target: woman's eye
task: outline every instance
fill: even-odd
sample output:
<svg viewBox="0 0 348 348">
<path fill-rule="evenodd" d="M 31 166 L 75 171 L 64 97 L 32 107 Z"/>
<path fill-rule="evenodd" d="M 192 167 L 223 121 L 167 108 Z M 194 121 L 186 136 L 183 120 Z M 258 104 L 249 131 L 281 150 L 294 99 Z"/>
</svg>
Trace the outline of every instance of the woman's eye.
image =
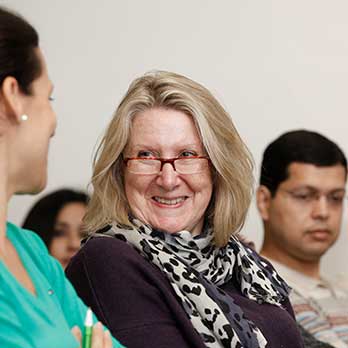
<svg viewBox="0 0 348 348">
<path fill-rule="evenodd" d="M 157 157 L 150 151 L 139 151 L 137 155 L 137 157 L 143 158 L 150 157 Z"/>
<path fill-rule="evenodd" d="M 180 156 L 181 157 L 190 157 L 197 156 L 197 154 L 193 151 L 185 151 L 181 153 Z"/>
<path fill-rule="evenodd" d="M 67 235 L 66 231 L 65 231 L 62 229 L 58 229 L 53 231 L 53 236 L 54 238 L 59 237 L 66 237 Z"/>
<path fill-rule="evenodd" d="M 52 102 L 53 100 L 54 102 L 55 98 L 51 96 L 47 99 Z"/>
</svg>

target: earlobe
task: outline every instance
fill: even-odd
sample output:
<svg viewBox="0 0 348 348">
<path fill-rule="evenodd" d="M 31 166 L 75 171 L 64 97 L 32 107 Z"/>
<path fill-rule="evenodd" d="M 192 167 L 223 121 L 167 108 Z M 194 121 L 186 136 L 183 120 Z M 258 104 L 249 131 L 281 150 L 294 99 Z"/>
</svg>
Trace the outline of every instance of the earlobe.
<svg viewBox="0 0 348 348">
<path fill-rule="evenodd" d="M 9 76 L 4 79 L 1 88 L 1 99 L 3 106 L 5 114 L 10 118 L 10 121 L 14 122 L 19 123 L 24 112 L 23 107 L 23 94 L 20 89 L 18 82 L 13 76 Z"/>
<path fill-rule="evenodd" d="M 269 212 L 272 196 L 271 198 L 271 193 L 267 187 L 263 185 L 260 185 L 257 190 L 256 195 L 257 207 L 261 216 L 264 221 L 267 221 L 269 218 Z"/>
</svg>

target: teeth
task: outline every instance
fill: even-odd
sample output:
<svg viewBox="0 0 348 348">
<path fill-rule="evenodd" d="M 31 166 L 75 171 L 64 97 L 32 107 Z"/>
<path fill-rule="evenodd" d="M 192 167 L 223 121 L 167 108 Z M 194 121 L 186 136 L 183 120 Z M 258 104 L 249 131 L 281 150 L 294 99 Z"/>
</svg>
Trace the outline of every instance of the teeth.
<svg viewBox="0 0 348 348">
<path fill-rule="evenodd" d="M 185 200 L 185 197 L 181 197 L 174 199 L 166 199 L 159 197 L 153 197 L 155 201 L 156 201 L 162 204 L 173 205 L 177 204 Z"/>
</svg>

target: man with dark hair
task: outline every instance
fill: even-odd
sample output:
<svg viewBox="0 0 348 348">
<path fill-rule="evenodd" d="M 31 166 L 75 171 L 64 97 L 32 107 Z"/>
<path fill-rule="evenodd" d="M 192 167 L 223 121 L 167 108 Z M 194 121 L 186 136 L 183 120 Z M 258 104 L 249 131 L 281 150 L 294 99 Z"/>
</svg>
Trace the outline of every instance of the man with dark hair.
<svg viewBox="0 0 348 348">
<path fill-rule="evenodd" d="M 335 242 L 339 234 L 347 173 L 347 160 L 341 149 L 333 142 L 318 133 L 304 130 L 298 130 L 283 134 L 269 145 L 264 153 L 261 169 L 260 185 L 257 191 L 257 205 L 264 224 L 264 241 L 260 253 L 269 260 L 292 288 L 291 299 L 297 321 L 318 339 L 340 348 L 348 347 L 348 293 L 323 277 L 320 271 L 320 259 Z"/>
</svg>

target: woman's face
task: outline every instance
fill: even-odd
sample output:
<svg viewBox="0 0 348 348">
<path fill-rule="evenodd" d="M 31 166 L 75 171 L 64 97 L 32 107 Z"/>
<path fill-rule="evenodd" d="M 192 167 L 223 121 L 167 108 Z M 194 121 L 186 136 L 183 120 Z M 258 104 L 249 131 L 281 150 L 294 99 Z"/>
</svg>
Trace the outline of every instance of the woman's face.
<svg viewBox="0 0 348 348">
<path fill-rule="evenodd" d="M 86 205 L 83 203 L 77 202 L 73 202 L 67 204 L 59 211 L 54 229 L 59 232 L 59 236 L 53 238 L 49 249 L 52 256 L 54 256 L 62 265 L 64 269 L 67 266 L 71 258 L 78 250 L 80 246 L 80 242 L 84 235 L 82 228 L 82 220 L 86 212 Z"/>
<path fill-rule="evenodd" d="M 142 175 L 131 173 L 125 168 L 125 190 L 127 199 L 133 215 L 145 223 L 149 224 L 153 227 L 172 233 L 183 230 L 187 230 L 196 235 L 201 232 L 205 213 L 211 198 L 213 185 L 209 166 L 202 172 L 196 174 L 184 175 L 177 173 L 170 163 L 165 163 L 159 175 Z M 181 112 L 168 109 L 154 108 L 139 114 L 133 119 L 130 140 L 125 152 L 125 157 L 153 157 L 170 158 L 186 156 L 204 156 L 205 152 L 192 118 Z"/>
<path fill-rule="evenodd" d="M 22 112 L 28 116 L 27 121 L 21 121 L 15 131 L 14 141 L 12 145 L 14 150 L 14 173 L 13 183 L 15 192 L 36 193 L 40 191 L 46 186 L 47 166 L 47 158 L 49 142 L 54 133 L 56 126 L 56 116 L 52 108 L 50 99 L 52 94 L 53 86 L 48 76 L 45 60 L 39 48 L 36 51 L 41 63 L 41 75 L 32 83 L 31 87 L 32 95 L 21 94 L 20 98 L 22 107 Z"/>
</svg>

